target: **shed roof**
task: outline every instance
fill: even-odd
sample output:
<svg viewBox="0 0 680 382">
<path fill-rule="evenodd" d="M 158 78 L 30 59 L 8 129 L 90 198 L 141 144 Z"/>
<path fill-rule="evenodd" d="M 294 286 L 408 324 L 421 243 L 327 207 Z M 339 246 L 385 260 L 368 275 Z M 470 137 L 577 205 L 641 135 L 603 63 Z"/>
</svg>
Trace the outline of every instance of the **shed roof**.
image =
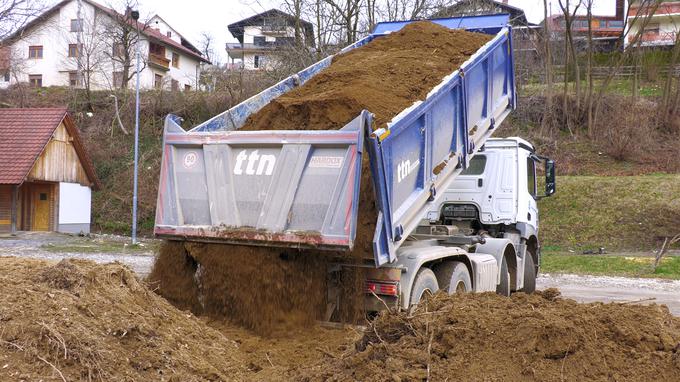
<svg viewBox="0 0 680 382">
<path fill-rule="evenodd" d="M 22 184 L 31 170 L 35 162 L 51 139 L 53 134 L 62 121 L 73 140 L 74 148 L 87 175 L 95 190 L 100 189 L 100 184 L 89 156 L 83 146 L 77 129 L 73 121 L 67 112 L 66 108 L 6 108 L 0 110 L 0 184 Z"/>
</svg>

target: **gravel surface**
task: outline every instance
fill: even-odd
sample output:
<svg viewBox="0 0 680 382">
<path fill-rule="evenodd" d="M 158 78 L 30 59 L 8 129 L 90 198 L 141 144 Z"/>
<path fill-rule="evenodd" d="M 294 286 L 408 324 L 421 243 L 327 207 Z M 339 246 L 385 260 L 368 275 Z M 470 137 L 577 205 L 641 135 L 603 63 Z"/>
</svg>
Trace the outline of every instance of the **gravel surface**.
<svg viewBox="0 0 680 382">
<path fill-rule="evenodd" d="M 634 278 L 607 276 L 599 276 L 564 274 L 545 274 L 538 277 L 537 284 L 538 289 L 553 287 L 559 288 L 563 296 L 582 302 L 592 302 L 596 301 L 609 302 L 615 301 L 624 302 L 640 301 L 640 303 L 652 303 L 665 304 L 674 315 L 680 316 L 680 280 L 670 280 L 647 278 Z"/>
<path fill-rule="evenodd" d="M 85 237 L 49 232 L 20 232 L 16 236 L 10 235 L 0 236 L 0 256 L 11 256 L 42 259 L 59 261 L 65 258 L 75 258 L 86 259 L 101 263 L 120 262 L 128 266 L 141 277 L 145 277 L 149 272 L 154 261 L 154 251 L 146 248 L 150 242 L 142 243 L 142 247 L 133 249 L 126 248 L 124 243 L 130 243 L 130 237 L 111 235 L 93 235 L 89 237 Z M 102 252 L 98 251 L 99 248 L 105 248 Z"/>
</svg>

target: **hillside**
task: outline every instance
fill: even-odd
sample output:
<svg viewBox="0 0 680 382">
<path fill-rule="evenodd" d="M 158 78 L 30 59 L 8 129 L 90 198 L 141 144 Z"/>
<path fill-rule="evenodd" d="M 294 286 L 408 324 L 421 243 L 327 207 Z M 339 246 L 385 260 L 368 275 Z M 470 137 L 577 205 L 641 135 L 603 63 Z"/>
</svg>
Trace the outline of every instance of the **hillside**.
<svg viewBox="0 0 680 382">
<path fill-rule="evenodd" d="M 661 237 L 673 233 L 680 222 L 680 176 L 663 174 L 680 171 L 680 143 L 669 134 L 651 131 L 642 124 L 632 130 L 630 124 L 613 115 L 609 116 L 613 129 L 607 134 L 598 134 L 591 138 L 582 133 L 571 135 L 561 130 L 542 132 L 533 122 L 540 111 L 540 104 L 523 97 L 515 114 L 499 129 L 498 136 L 521 136 L 536 144 L 539 153 L 552 157 L 557 161 L 558 186 L 556 195 L 541 202 L 541 227 L 544 244 L 565 249 L 595 248 L 648 250 L 657 246 Z M 67 105 L 81 131 L 103 185 L 102 190 L 93 195 L 93 232 L 128 233 L 130 226 L 133 162 L 134 99 L 132 93 L 119 95 L 121 121 L 130 134 L 124 134 L 116 122 L 114 101 L 109 92 L 97 92 L 89 105 L 83 92 L 62 88 L 16 89 L 0 92 L 4 105 L 26 107 Z M 190 127 L 220 113 L 268 84 L 266 78 L 250 78 L 242 91 L 235 93 L 180 93 L 151 91 L 142 93 L 140 140 L 139 225 L 142 235 L 150 235 L 153 225 L 159 169 L 163 121 L 168 112 L 183 117 L 183 126 Z M 620 132 L 619 136 L 613 137 L 611 131 Z M 611 138 L 619 138 L 616 145 Z"/>
</svg>

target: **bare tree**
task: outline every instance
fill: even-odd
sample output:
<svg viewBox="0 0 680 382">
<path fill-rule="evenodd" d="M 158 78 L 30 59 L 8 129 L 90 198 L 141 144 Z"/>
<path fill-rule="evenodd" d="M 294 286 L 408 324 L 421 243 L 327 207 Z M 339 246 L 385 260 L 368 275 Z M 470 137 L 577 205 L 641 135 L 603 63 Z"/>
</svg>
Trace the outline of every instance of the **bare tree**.
<svg viewBox="0 0 680 382">
<path fill-rule="evenodd" d="M 42 13 L 47 8 L 44 0 L 0 0 L 0 40 L 3 40 L 22 28 L 31 20 Z"/>
<path fill-rule="evenodd" d="M 627 38 L 630 43 L 624 47 L 619 46 L 623 53 L 613 57 L 613 61 L 608 64 L 609 70 L 600 87 L 594 100 L 593 111 L 593 118 L 594 124 L 598 119 L 599 111 L 600 111 L 604 94 L 623 64 L 630 56 L 631 51 L 635 50 L 642 37 L 644 30 L 651 20 L 662 0 L 632 0 L 628 2 L 628 6 L 624 14 L 629 16 L 631 6 L 635 3 L 639 5 L 639 9 L 635 14 L 630 22 L 625 17 L 624 22 L 624 31 L 619 44 L 624 44 Z M 637 29 L 632 35 L 631 32 L 634 25 Z"/>
<path fill-rule="evenodd" d="M 551 45 L 551 40 L 552 38 L 549 25 L 548 14 L 548 0 L 543 0 L 544 14 L 543 33 L 545 56 L 544 60 L 546 90 L 545 94 L 546 100 L 541 129 L 545 130 L 546 126 L 550 125 L 550 119 L 552 115 L 552 68 Z"/>
<path fill-rule="evenodd" d="M 359 22 L 361 7 L 363 0 L 322 0 L 336 11 L 336 19 L 334 20 L 334 24 L 341 27 L 344 33 L 344 42 L 348 44 L 354 43 L 357 39 L 357 29 Z"/>
<path fill-rule="evenodd" d="M 141 36 L 149 27 L 147 23 L 138 22 L 133 19 L 131 9 L 137 9 L 138 4 L 136 0 L 123 0 L 124 13 L 115 12 L 110 14 L 112 21 L 105 25 L 102 35 L 110 44 L 110 49 L 107 49 L 106 53 L 114 63 L 116 63 L 121 69 L 120 79 L 116 85 L 122 89 L 126 89 L 130 80 L 134 77 L 135 73 L 133 69 L 136 47 L 140 42 Z M 140 71 L 142 71 L 147 65 L 146 59 L 142 56 Z"/>
<path fill-rule="evenodd" d="M 587 129 L 589 138 L 593 136 L 593 121 L 592 116 L 593 102 L 592 98 L 593 94 L 593 44 L 592 21 L 592 7 L 595 0 L 586 0 L 586 6 L 588 27 L 587 44 L 587 63 L 586 67 L 587 85 L 588 86 L 586 100 L 587 106 Z"/>
<path fill-rule="evenodd" d="M 580 72 L 573 34 L 573 19 L 582 4 L 582 0 L 575 0 L 578 2 L 574 5 L 570 5 L 570 0 L 558 0 L 558 4 L 563 14 L 565 25 L 565 62 L 564 85 L 564 101 L 563 99 L 564 112 L 567 113 L 567 108 L 568 104 L 567 100 L 568 70 L 570 58 L 573 62 L 574 78 L 574 85 L 576 108 L 576 113 L 580 112 Z M 572 130 L 569 125 L 569 119 L 567 119 L 567 126 L 569 130 L 572 134 Z M 569 10 L 573 7 L 573 11 Z"/>
<path fill-rule="evenodd" d="M 214 47 L 215 41 L 213 35 L 206 31 L 202 31 L 200 36 L 199 45 L 199 49 L 202 54 L 206 60 L 210 61 L 213 65 L 220 65 L 216 62 L 217 56 L 216 58 Z"/>
</svg>

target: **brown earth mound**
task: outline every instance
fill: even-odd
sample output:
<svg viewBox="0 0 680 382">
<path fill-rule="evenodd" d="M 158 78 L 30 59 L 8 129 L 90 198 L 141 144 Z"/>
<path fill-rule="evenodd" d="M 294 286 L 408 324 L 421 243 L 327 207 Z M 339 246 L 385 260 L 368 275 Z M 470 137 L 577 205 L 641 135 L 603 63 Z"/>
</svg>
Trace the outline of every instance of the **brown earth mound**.
<svg viewBox="0 0 680 382">
<path fill-rule="evenodd" d="M 641 306 L 617 304 L 579 304 L 574 301 L 558 298 L 559 292 L 548 290 L 534 295 L 519 293 L 507 298 L 490 293 L 478 295 L 470 294 L 450 296 L 439 294 L 412 313 L 385 313 L 376 319 L 357 343 L 355 351 L 344 358 L 298 371 L 297 380 L 312 381 L 528 381 L 680 381 L 680 319 L 672 316 L 666 307 L 657 305 Z"/>
<path fill-rule="evenodd" d="M 377 216 L 367 156 L 364 156 L 361 184 L 360 209 L 354 250 L 350 255 L 339 253 L 332 254 L 316 251 L 295 251 L 256 247 L 212 244 L 190 245 L 173 244 L 163 249 L 149 279 L 158 283 L 160 294 L 179 306 L 192 308 L 198 312 L 230 318 L 262 333 L 271 332 L 277 323 L 288 322 L 307 323 L 322 317 L 326 287 L 326 275 L 329 258 L 335 256 L 353 257 L 357 261 L 364 257 L 372 257 L 372 240 Z M 242 130 L 304 130 L 339 129 L 366 109 L 375 114 L 376 126 L 383 126 L 402 110 L 421 99 L 447 75 L 453 72 L 479 48 L 490 39 L 489 35 L 449 29 L 430 22 L 416 22 L 395 33 L 377 39 L 366 45 L 334 58 L 332 64 L 302 86 L 281 96 L 250 117 Z M 348 286 L 344 288 L 345 308 L 358 308 L 361 302 L 361 277 L 347 274 Z M 181 258 L 187 253 L 204 266 L 198 276 L 199 292 L 192 285 L 196 264 Z M 340 312 L 343 319 L 353 320 L 362 313 L 354 309 Z M 201 307 L 197 309 L 197 292 L 200 296 Z M 187 266 L 183 270 L 178 264 Z"/>
<path fill-rule="evenodd" d="M 247 370 L 244 362 L 240 360 L 236 342 L 230 340 L 189 313 L 180 311 L 138 281 L 129 269 L 117 263 L 101 265 L 81 260 L 64 260 L 57 264 L 34 260 L 0 257 L 0 380 L 49 381 L 194 381 L 239 379 Z"/>
</svg>

